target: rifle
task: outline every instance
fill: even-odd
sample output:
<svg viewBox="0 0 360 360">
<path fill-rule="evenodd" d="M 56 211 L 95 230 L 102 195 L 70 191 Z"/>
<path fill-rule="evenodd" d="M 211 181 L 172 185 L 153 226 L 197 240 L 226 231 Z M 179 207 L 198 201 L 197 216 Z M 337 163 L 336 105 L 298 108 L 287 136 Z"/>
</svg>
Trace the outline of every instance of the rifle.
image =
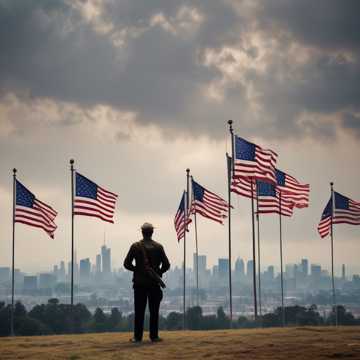
<svg viewBox="0 0 360 360">
<path fill-rule="evenodd" d="M 166 286 L 159 274 L 151 267 L 146 251 L 144 247 L 141 243 L 142 242 L 138 242 L 138 245 L 143 255 L 144 262 L 144 266 L 146 271 L 151 278 L 162 288 L 166 288 Z"/>
</svg>

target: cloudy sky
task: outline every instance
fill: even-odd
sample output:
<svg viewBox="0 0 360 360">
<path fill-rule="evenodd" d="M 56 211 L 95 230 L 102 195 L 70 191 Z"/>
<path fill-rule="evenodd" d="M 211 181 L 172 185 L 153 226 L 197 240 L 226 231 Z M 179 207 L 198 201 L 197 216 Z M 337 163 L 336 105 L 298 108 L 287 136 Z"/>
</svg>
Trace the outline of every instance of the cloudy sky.
<svg viewBox="0 0 360 360">
<path fill-rule="evenodd" d="M 105 225 L 99 220 L 83 217 L 76 218 L 75 240 L 78 258 L 89 257 L 93 261 L 106 236 L 106 243 L 112 248 L 113 266 L 120 267 L 130 244 L 140 238 L 140 225 L 148 220 L 156 225 L 155 238 L 163 244 L 173 265 L 181 265 L 182 245 L 177 243 L 172 221 L 185 185 L 185 170 L 188 166 L 196 180 L 211 190 L 226 196 L 225 152 L 229 149 L 227 119 L 234 119 L 235 133 L 279 153 L 278 167 L 311 186 L 311 204 L 308 209 L 296 211 L 294 218 L 284 220 L 284 254 L 286 263 L 298 262 L 303 256 L 329 267 L 330 241 L 319 238 L 316 229 L 322 210 L 329 197 L 329 182 L 334 180 L 336 190 L 360 201 L 359 177 L 360 113 L 360 2 L 336 0 L 299 1 L 215 0 L 198 1 L 176 0 L 0 0 L 0 266 L 9 266 L 11 257 L 12 167 L 18 168 L 18 178 L 40 199 L 52 205 L 58 212 L 56 237 L 51 241 L 44 232 L 20 224 L 16 226 L 16 267 L 31 272 L 48 269 L 52 264 L 70 258 L 70 182 L 69 159 L 74 157 L 76 169 L 99 184 L 119 194 L 115 225 Z M 349 264 L 349 270 L 359 272 L 360 227 L 339 225 L 335 232 L 335 263 L 338 270 L 343 262 Z M 234 197 L 233 255 L 249 259 L 251 254 L 250 200 Z M 227 227 L 199 218 L 199 252 L 207 255 L 210 266 L 227 253 Z M 263 266 L 279 263 L 278 217 L 271 215 L 261 218 Z M 194 247 L 194 234 L 191 230 L 188 241 L 189 261 Z"/>
</svg>

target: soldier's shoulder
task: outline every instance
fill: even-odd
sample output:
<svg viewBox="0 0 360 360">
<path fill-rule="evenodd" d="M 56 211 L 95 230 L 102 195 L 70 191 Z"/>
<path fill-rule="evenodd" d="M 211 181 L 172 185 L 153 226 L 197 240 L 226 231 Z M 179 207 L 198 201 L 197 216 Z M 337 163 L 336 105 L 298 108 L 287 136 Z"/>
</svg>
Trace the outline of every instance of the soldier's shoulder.
<svg viewBox="0 0 360 360">
<path fill-rule="evenodd" d="M 154 240 L 153 239 L 153 244 L 154 246 L 159 248 L 163 248 L 163 245 L 158 242 Z"/>
<path fill-rule="evenodd" d="M 141 240 L 139 240 L 134 242 L 133 242 L 131 246 L 131 248 L 137 248 L 141 242 Z"/>
</svg>

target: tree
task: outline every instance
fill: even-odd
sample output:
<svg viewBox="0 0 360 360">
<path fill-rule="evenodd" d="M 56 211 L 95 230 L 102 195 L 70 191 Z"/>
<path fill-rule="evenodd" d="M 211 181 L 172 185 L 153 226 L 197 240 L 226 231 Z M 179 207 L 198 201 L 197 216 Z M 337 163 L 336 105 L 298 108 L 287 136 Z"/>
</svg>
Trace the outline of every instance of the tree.
<svg viewBox="0 0 360 360">
<path fill-rule="evenodd" d="M 183 326 L 183 314 L 178 312 L 170 312 L 167 317 L 166 322 L 166 329 L 169 330 L 181 330 Z"/>
<path fill-rule="evenodd" d="M 108 321 L 108 328 L 110 331 L 117 330 L 119 327 L 120 323 L 122 319 L 122 315 L 120 311 L 116 307 L 111 309 L 111 313 L 109 318 Z"/>
<path fill-rule="evenodd" d="M 193 330 L 197 330 L 201 329 L 202 312 L 202 308 L 199 306 L 194 306 L 196 307 L 191 307 L 187 309 L 186 315 L 187 323 L 188 328 Z"/>
<path fill-rule="evenodd" d="M 217 316 L 218 328 L 223 329 L 229 328 L 230 322 L 230 320 L 226 315 L 222 307 L 219 307 L 217 310 Z"/>
</svg>

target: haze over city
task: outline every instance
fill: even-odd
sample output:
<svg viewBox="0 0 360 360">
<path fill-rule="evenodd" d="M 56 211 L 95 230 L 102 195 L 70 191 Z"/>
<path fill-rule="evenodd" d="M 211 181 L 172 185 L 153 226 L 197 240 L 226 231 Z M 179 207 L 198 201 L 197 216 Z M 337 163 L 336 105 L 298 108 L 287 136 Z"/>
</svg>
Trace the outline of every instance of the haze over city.
<svg viewBox="0 0 360 360">
<path fill-rule="evenodd" d="M 172 266 L 180 266 L 182 261 L 182 244 L 177 242 L 173 221 L 185 183 L 185 169 L 189 167 L 194 178 L 211 190 L 226 198 L 227 186 L 225 153 L 231 151 L 227 120 L 232 118 L 236 134 L 278 152 L 278 167 L 311 186 L 309 209 L 296 210 L 293 218 L 284 220 L 284 263 L 298 263 L 303 257 L 330 269 L 330 244 L 328 238 L 320 239 L 316 229 L 323 209 L 330 196 L 329 182 L 334 181 L 336 190 L 356 200 L 360 200 L 359 132 L 360 80 L 358 15 L 360 10 L 360 2 L 350 1 L 345 9 L 339 1 L 264 2 L 258 1 L 100 1 L 0 1 L 0 266 L 10 266 L 12 226 L 12 168 L 18 168 L 18 177 L 33 193 L 58 211 L 55 239 L 50 239 L 43 231 L 16 224 L 16 267 L 34 273 L 51 269 L 53 264 L 70 260 L 70 180 L 69 161 L 72 157 L 79 172 L 119 195 L 114 224 L 104 224 L 97 219 L 77 217 L 75 221 L 75 245 L 78 258 L 91 258 L 92 263 L 104 240 L 111 247 L 113 267 L 120 268 L 131 243 L 140 239 L 140 225 L 147 220 L 155 225 L 154 238 L 164 245 Z M 359 273 L 359 227 L 340 225 L 335 228 L 335 270 L 339 277 L 342 264 L 346 264 L 348 273 Z M 233 195 L 233 256 L 248 259 L 252 257 L 251 238 L 250 200 Z M 199 253 L 207 255 L 209 266 L 214 265 L 219 257 L 227 257 L 227 227 L 198 217 Z M 263 215 L 261 221 L 263 267 L 279 264 L 278 219 L 276 215 Z M 193 227 L 188 237 L 188 264 L 195 249 Z M 308 27 L 309 17 L 314 27 Z"/>
</svg>

